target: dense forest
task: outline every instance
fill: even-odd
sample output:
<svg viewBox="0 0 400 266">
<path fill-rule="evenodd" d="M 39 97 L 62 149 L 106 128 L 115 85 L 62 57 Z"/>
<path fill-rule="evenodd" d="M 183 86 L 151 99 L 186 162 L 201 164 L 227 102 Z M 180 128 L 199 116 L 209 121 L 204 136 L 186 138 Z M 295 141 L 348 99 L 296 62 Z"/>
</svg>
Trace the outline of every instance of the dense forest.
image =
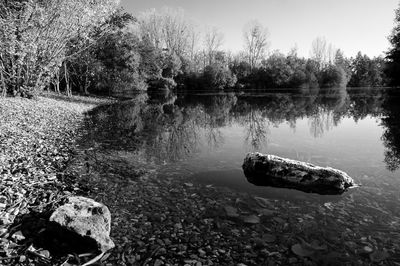
<svg viewBox="0 0 400 266">
<path fill-rule="evenodd" d="M 0 84 L 2 94 L 18 95 L 32 97 L 45 90 L 51 90 L 69 95 L 73 93 L 88 94 L 115 95 L 123 96 L 134 91 L 169 89 L 195 90 L 222 89 L 236 90 L 282 88 L 361 87 L 396 86 L 400 83 L 397 73 L 400 66 L 400 8 L 396 12 L 395 26 L 389 39 L 393 47 L 383 56 L 371 58 L 361 52 L 354 57 L 347 58 L 342 51 L 336 48 L 323 37 L 317 37 L 311 45 L 309 58 L 299 57 L 295 47 L 287 54 L 269 50 L 270 39 L 267 28 L 256 21 L 252 21 L 243 27 L 243 50 L 235 54 L 221 49 L 223 42 L 223 34 L 216 28 L 209 28 L 201 34 L 197 26 L 185 18 L 183 10 L 165 8 L 161 10 L 151 10 L 134 17 L 120 8 L 117 1 L 98 0 L 87 2 L 77 1 L 63 1 L 19 0 L 17 1 L 1 1 L 0 6 Z"/>
</svg>

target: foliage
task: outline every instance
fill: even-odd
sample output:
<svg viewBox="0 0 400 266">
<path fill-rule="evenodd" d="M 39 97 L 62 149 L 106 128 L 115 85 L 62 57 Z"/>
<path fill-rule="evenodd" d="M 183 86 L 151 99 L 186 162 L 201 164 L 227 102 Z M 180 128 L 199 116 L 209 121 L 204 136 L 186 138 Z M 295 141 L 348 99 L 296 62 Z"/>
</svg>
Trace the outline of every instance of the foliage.
<svg viewBox="0 0 400 266">
<path fill-rule="evenodd" d="M 392 47 L 389 50 L 386 55 L 387 64 L 386 71 L 385 71 L 387 75 L 389 80 L 389 84 L 393 86 L 400 86 L 400 74 L 399 76 L 400 70 L 400 5 L 395 11 L 395 25 L 389 38 Z"/>
<path fill-rule="evenodd" d="M 384 144 L 386 148 L 385 153 L 385 163 L 387 164 L 387 168 L 392 171 L 397 171 L 400 167 L 400 107 L 399 103 L 400 95 L 396 91 L 391 91 L 385 99 L 384 105 L 384 109 L 385 117 L 382 118 L 382 123 L 385 128 L 382 138 Z"/>
<path fill-rule="evenodd" d="M 383 71 L 386 61 L 380 57 L 371 59 L 360 53 L 354 59 L 345 57 L 343 53 L 320 36 L 312 43 L 310 59 L 299 57 L 295 48 L 287 56 L 278 51 L 266 56 L 268 45 L 268 30 L 257 22 L 249 23 L 244 30 L 245 50 L 235 55 L 221 50 L 224 35 L 216 28 L 208 28 L 203 37 L 203 47 L 198 47 L 198 35 L 194 27 L 185 17 L 183 10 L 176 10 L 165 8 L 159 11 L 153 10 L 139 14 L 138 19 L 116 8 L 117 0 L 110 1 L 100 0 L 84 3 L 77 0 L 66 2 L 60 0 L 49 2 L 37 0 L 19 0 L 0 4 L 0 49 L 0 84 L 3 94 L 7 91 L 17 94 L 30 93 L 45 88 L 52 88 L 59 93 L 63 89 L 69 96 L 73 91 L 83 94 L 93 93 L 120 96 L 127 96 L 138 90 L 155 89 L 172 89 L 176 87 L 195 89 L 213 88 L 218 89 L 233 87 L 238 88 L 266 89 L 271 88 L 307 88 L 345 86 L 349 82 L 349 86 L 381 86 L 387 84 Z M 89 15 L 83 15 L 81 10 L 87 10 Z"/>
<path fill-rule="evenodd" d="M 351 62 L 351 69 L 352 73 L 351 78 L 349 82 L 349 86 L 354 87 L 366 87 L 370 86 L 373 87 L 378 86 L 382 86 L 385 84 L 384 69 L 385 63 L 383 58 L 378 57 L 371 59 L 366 55 L 362 55 L 359 51 L 357 55 Z"/>
<path fill-rule="evenodd" d="M 235 85 L 237 80 L 236 77 L 227 66 L 225 66 L 222 64 L 217 62 L 211 65 L 207 66 L 204 70 L 202 77 L 202 80 L 205 87 L 208 88 L 220 89 L 232 87 Z"/>
<path fill-rule="evenodd" d="M 172 88 L 176 86 L 174 79 L 180 72 L 181 66 L 181 60 L 176 54 L 154 47 L 149 39 L 142 39 L 137 29 L 139 25 L 135 18 L 121 11 L 113 15 L 113 16 L 108 22 L 109 33 L 100 38 L 93 37 L 98 40 L 90 47 L 77 56 L 70 59 L 67 64 L 67 70 L 70 77 L 70 82 L 74 90 L 86 94 L 90 93 L 105 94 L 124 97 L 132 95 L 133 91 L 145 90 L 149 87 L 153 89 L 162 88 Z M 95 35 L 101 34 L 101 29 L 97 29 L 92 33 Z M 63 84 L 67 86 L 65 78 Z"/>
<path fill-rule="evenodd" d="M 231 66 L 234 73 L 239 77 L 238 79 L 239 83 L 259 89 L 274 88 L 296 88 L 313 86 L 316 81 L 315 75 L 317 71 L 313 66 L 313 61 L 308 61 L 293 54 L 286 56 L 276 50 L 274 53 L 262 62 L 261 67 L 250 70 L 250 66 L 244 62 L 235 62 Z"/>
<path fill-rule="evenodd" d="M 263 62 L 263 70 L 268 80 L 270 80 L 272 86 L 277 87 L 286 87 L 293 73 L 293 70 L 287 62 L 286 57 L 282 54 L 275 52 L 268 59 Z"/>
<path fill-rule="evenodd" d="M 238 80 L 238 81 L 245 82 L 245 79 L 250 75 L 252 71 L 251 67 L 249 63 L 245 61 L 241 61 L 236 59 L 229 65 L 230 70 L 231 68 L 232 73 L 236 75 Z"/>
<path fill-rule="evenodd" d="M 0 38 L 1 42 L 0 66 L 3 91 L 8 90 L 20 94 L 33 94 L 48 83 L 68 55 L 66 49 L 70 41 L 78 36 L 82 39 L 86 39 L 93 26 L 104 22 L 107 17 L 115 10 L 118 0 L 112 0 L 78 1 L 80 0 L 64 1 L 60 0 L 50 1 L 33 0 L 29 1 L 3 1 L 0 5 Z"/>
<path fill-rule="evenodd" d="M 323 87 L 346 87 L 347 81 L 347 79 L 345 71 L 341 66 L 331 65 L 326 66 L 321 72 L 320 77 L 320 86 Z"/>
<path fill-rule="evenodd" d="M 123 21 L 119 20 L 119 25 L 114 24 L 108 25 L 112 30 L 105 36 L 101 38 L 91 47 L 70 60 L 68 63 L 68 71 L 71 76 L 71 82 L 74 87 L 74 89 L 86 94 L 90 91 L 92 92 L 104 94 L 115 90 L 128 92 L 130 90 L 141 89 L 145 87 L 143 78 L 140 73 L 141 56 L 137 48 L 139 41 L 136 35 L 127 29 L 127 25 L 131 24 L 133 19 L 128 17 Z M 118 17 L 125 16 L 122 12 Z"/>
<path fill-rule="evenodd" d="M 236 85 L 237 81 L 236 75 L 230 70 L 228 66 L 227 66 L 221 62 L 216 62 L 212 64 L 205 67 L 204 70 L 200 73 L 193 71 L 186 73 L 180 77 L 181 84 L 180 88 L 187 90 L 221 90 L 234 87 Z"/>
</svg>

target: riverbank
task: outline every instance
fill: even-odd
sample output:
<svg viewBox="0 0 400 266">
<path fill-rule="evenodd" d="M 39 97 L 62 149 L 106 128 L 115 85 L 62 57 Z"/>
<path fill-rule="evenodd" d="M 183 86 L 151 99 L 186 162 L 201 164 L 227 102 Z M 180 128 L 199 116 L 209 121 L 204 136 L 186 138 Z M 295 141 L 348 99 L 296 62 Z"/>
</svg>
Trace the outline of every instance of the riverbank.
<svg viewBox="0 0 400 266">
<path fill-rule="evenodd" d="M 52 205 L 67 195 L 79 193 L 80 189 L 78 184 L 64 175 L 63 171 L 73 156 L 78 147 L 76 141 L 80 137 L 84 114 L 88 110 L 101 103 L 110 102 L 106 99 L 81 97 L 75 96 L 71 98 L 55 95 L 49 95 L 45 97 L 40 97 L 36 100 L 30 100 L 22 98 L 0 98 L 0 235 L 0 265 L 9 265 L 48 262 L 49 257 L 46 251 L 33 248 L 29 240 L 22 235 L 20 227 L 22 217 L 34 213 L 43 213 L 52 209 Z"/>
<path fill-rule="evenodd" d="M 399 241 L 392 237 L 399 220 L 396 212 L 382 209 L 373 205 L 367 197 L 372 192 L 376 195 L 377 188 L 368 184 L 362 189 L 350 191 L 332 200 L 317 200 L 307 197 L 294 201 L 252 194 L 224 186 L 212 185 L 221 177 L 219 172 L 207 172 L 208 164 L 199 160 L 199 172 L 209 173 L 208 183 L 201 181 L 184 169 L 184 162 L 197 154 L 188 152 L 179 163 L 160 159 L 162 154 L 180 151 L 179 147 L 190 148 L 190 140 L 179 138 L 174 133 L 189 136 L 186 125 L 193 129 L 187 114 L 200 113 L 200 107 L 191 111 L 177 105 L 167 107 L 161 103 L 150 103 L 139 99 L 95 108 L 87 117 L 87 122 L 91 124 L 83 139 L 84 144 L 81 158 L 71 164 L 79 179 L 90 188 L 88 196 L 109 206 L 113 218 L 111 235 L 116 245 L 106 260 L 111 265 L 292 265 L 363 265 L 386 264 L 399 261 L 398 253 Z M 383 197 L 392 197 L 392 190 L 386 189 Z M 282 189 L 281 193 L 288 192 Z"/>
<path fill-rule="evenodd" d="M 117 105 L 104 106 L 86 116 L 85 112 L 108 100 L 85 98 L 60 99 L 41 98 L 37 101 L 15 98 L 0 99 L 1 190 L 7 200 L 0 207 L 1 217 L 7 217 L 1 223 L 0 264 L 12 265 L 21 264 L 48 265 L 52 263 L 49 252 L 32 247 L 29 238 L 22 234 L 19 225 L 23 214 L 47 212 L 62 197 L 74 194 L 87 196 L 108 206 L 112 216 L 111 237 L 117 246 L 102 258 L 102 263 L 106 265 L 336 265 L 397 265 L 399 243 L 395 229 L 399 223 L 396 215 L 370 206 L 361 195 L 371 188 L 366 188 L 358 193 L 350 193 L 334 202 L 321 203 L 312 201 L 296 202 L 259 197 L 227 188 L 201 183 L 189 176 L 163 172 L 159 164 L 154 163 L 151 155 L 145 153 L 146 139 L 141 139 L 137 129 L 150 130 L 136 114 L 140 108 L 134 101 Z M 161 111 L 167 118 L 172 110 L 157 105 L 147 110 L 159 116 Z M 144 130 L 144 136 L 150 133 Z"/>
</svg>

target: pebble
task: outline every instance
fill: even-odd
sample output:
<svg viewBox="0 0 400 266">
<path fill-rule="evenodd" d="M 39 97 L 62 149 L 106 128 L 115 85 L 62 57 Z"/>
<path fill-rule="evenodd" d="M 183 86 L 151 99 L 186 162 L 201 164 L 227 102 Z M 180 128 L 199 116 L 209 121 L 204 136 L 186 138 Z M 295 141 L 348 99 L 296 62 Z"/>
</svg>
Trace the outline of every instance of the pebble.
<svg viewBox="0 0 400 266">
<path fill-rule="evenodd" d="M 260 223 L 260 218 L 258 216 L 254 215 L 249 215 L 251 216 L 247 216 L 243 218 L 244 223 L 251 224 L 256 224 Z"/>
<path fill-rule="evenodd" d="M 167 252 L 165 248 L 160 248 L 158 252 L 159 255 L 165 255 Z"/>
<path fill-rule="evenodd" d="M 266 247 L 266 245 L 265 241 L 261 240 L 263 239 L 257 238 L 255 239 L 254 240 L 254 246 L 257 248 L 263 248 L 265 245 Z"/>
<path fill-rule="evenodd" d="M 363 248 L 363 252 L 366 253 L 372 253 L 373 251 L 373 249 L 372 248 L 368 246 L 364 246 Z"/>
<path fill-rule="evenodd" d="M 162 261 L 159 259 L 157 259 L 154 264 L 154 266 L 160 266 L 164 264 L 163 261 Z"/>
<path fill-rule="evenodd" d="M 21 257 L 20 255 L 19 262 L 22 263 L 26 261 L 26 256 L 22 255 Z"/>
<path fill-rule="evenodd" d="M 7 233 L 8 229 L 4 228 L 0 228 L 0 236 L 1 236 L 6 233 Z"/>
<path fill-rule="evenodd" d="M 173 226 L 177 229 L 182 229 L 183 227 L 181 223 L 177 223 Z"/>
<path fill-rule="evenodd" d="M 7 204 L 7 197 L 3 196 L 0 196 L 0 209 L 5 209 Z"/>
<path fill-rule="evenodd" d="M 225 206 L 224 209 L 226 213 L 227 216 L 230 217 L 234 218 L 239 217 L 239 215 L 236 208 L 235 208 L 231 206 Z"/>
<path fill-rule="evenodd" d="M 50 252 L 47 250 L 44 250 L 37 252 L 44 257 L 49 258 L 50 256 Z"/>
<path fill-rule="evenodd" d="M 205 256 L 206 254 L 206 252 L 202 249 L 201 248 L 199 249 L 198 250 L 200 256 Z"/>
<path fill-rule="evenodd" d="M 25 235 L 24 237 L 21 231 L 17 231 L 19 232 L 14 233 L 12 236 L 13 239 L 17 241 L 21 241 L 25 239 Z"/>
</svg>

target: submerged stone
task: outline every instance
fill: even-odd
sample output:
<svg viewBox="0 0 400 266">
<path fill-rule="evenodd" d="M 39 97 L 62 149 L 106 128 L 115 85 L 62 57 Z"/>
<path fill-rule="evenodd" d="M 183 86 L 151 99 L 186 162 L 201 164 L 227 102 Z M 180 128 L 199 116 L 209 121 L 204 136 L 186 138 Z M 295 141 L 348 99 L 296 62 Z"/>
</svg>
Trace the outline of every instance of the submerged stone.
<svg viewBox="0 0 400 266">
<path fill-rule="evenodd" d="M 354 180 L 344 172 L 330 167 L 321 167 L 311 164 L 299 161 L 283 158 L 273 155 L 264 155 L 260 153 L 249 153 L 244 160 L 242 167 L 247 180 L 251 183 L 261 186 L 269 186 L 295 189 L 307 192 L 322 194 L 341 194 L 354 185 Z"/>
</svg>

